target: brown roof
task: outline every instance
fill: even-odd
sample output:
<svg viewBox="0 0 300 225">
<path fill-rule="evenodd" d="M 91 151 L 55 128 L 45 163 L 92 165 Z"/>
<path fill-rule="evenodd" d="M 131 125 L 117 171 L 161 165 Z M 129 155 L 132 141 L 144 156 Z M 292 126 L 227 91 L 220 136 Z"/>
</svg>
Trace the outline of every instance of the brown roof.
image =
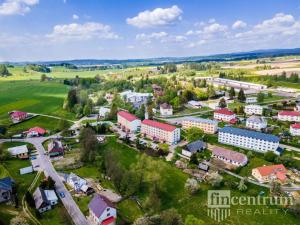
<svg viewBox="0 0 300 225">
<path fill-rule="evenodd" d="M 231 160 L 242 164 L 243 163 L 248 161 L 248 160 L 247 156 L 241 153 L 234 151 L 230 150 L 220 147 L 215 146 L 212 150 L 213 154 L 217 156 L 223 157 L 229 160 Z"/>
</svg>

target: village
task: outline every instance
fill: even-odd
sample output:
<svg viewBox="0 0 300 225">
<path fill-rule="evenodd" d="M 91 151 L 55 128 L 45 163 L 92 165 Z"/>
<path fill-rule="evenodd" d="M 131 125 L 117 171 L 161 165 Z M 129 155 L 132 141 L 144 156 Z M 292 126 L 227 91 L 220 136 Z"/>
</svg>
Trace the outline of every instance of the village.
<svg viewBox="0 0 300 225">
<path fill-rule="evenodd" d="M 31 165 L 18 170 L 21 176 L 37 172 L 39 179 L 32 190 L 26 192 L 26 202 L 39 217 L 47 211 L 54 210 L 60 199 L 64 205 L 70 204 L 79 210 L 86 209 L 81 216 L 77 216 L 77 221 L 87 221 L 92 224 L 116 224 L 118 211 L 116 205 L 125 198 L 113 188 L 104 188 L 100 182 L 88 176 L 82 177 L 71 170 L 78 167 L 79 160 L 77 156 L 69 158 L 82 142 L 82 129 L 102 129 L 100 133 L 94 134 L 100 147 L 114 138 L 120 145 L 124 145 L 151 156 L 162 158 L 190 176 L 186 184 L 197 191 L 198 184 L 208 183 L 214 187 L 220 186 L 223 181 L 223 174 L 236 178 L 240 181 L 231 185 L 242 192 L 246 191 L 249 184 L 268 189 L 280 188 L 283 194 L 299 200 L 300 180 L 299 156 L 300 148 L 292 146 L 300 135 L 300 104 L 297 100 L 297 96 L 288 94 L 290 92 L 268 90 L 267 86 L 230 80 L 206 79 L 207 87 L 213 90 L 215 96 L 214 100 L 203 101 L 190 98 L 180 111 L 174 110 L 172 104 L 165 102 L 155 104 L 160 97 L 164 96 L 164 89 L 157 84 L 152 84 L 152 92 L 136 92 L 132 90 L 128 90 L 118 93 L 109 92 L 104 95 L 104 105 L 94 105 L 93 113 L 89 114 L 77 121 L 70 127 L 58 133 L 36 126 L 24 131 L 12 134 L 11 139 L 4 139 L 0 141 L 6 143 L 23 143 L 6 149 L 9 155 L 20 160 L 29 160 Z M 9 202 L 16 205 L 16 192 L 13 178 L 8 176 L 0 180 L 1 204 Z M 36 116 L 30 112 L 12 111 L 7 113 L 14 125 L 30 120 Z M 123 101 L 126 105 L 136 109 L 134 114 L 115 105 L 116 101 Z M 78 209 L 74 201 L 65 203 L 71 199 L 85 199 Z M 101 180 L 111 181 L 111 176 L 103 174 Z M 96 94 L 90 94 L 88 99 L 93 100 Z M 182 95 L 185 90 L 177 91 L 177 95 Z M 291 152 L 295 153 L 293 157 L 289 156 Z M 264 190 L 258 193 L 264 196 Z M 50 164 L 44 165 L 45 160 Z M 277 109 L 280 102 L 281 108 Z M 189 84 L 184 80 L 185 85 Z"/>
</svg>

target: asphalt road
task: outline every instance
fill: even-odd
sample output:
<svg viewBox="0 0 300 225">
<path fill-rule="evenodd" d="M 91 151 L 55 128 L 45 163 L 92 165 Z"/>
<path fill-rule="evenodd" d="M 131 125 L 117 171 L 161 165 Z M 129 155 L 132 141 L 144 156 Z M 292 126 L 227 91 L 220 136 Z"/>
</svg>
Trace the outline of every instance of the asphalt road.
<svg viewBox="0 0 300 225">
<path fill-rule="evenodd" d="M 16 139 L 11 141 L 15 141 L 27 142 L 34 145 L 39 154 L 40 155 L 36 158 L 39 162 L 40 168 L 44 171 L 46 175 L 50 176 L 55 182 L 56 189 L 57 193 L 63 192 L 65 196 L 64 198 L 60 198 L 64 206 L 68 212 L 73 221 L 76 225 L 89 225 L 89 223 L 83 213 L 82 213 L 77 205 L 73 199 L 71 195 L 65 187 L 60 177 L 57 173 L 52 164 L 48 156 L 46 155 L 45 154 L 45 150 L 42 144 L 45 140 L 49 139 L 49 137 L 47 138 L 41 137 L 43 138 L 38 138 Z M 12 139 L 7 139 L 3 140 L 0 140 L 0 142 L 10 142 L 11 140 Z"/>
</svg>

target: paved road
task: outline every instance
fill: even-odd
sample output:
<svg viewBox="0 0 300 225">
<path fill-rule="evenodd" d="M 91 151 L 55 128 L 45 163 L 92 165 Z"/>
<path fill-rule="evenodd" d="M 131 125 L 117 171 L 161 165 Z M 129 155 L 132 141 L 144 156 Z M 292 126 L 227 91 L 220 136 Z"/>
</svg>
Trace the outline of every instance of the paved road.
<svg viewBox="0 0 300 225">
<path fill-rule="evenodd" d="M 283 144 L 278 145 L 282 148 L 285 148 L 293 151 L 300 152 L 300 148 L 295 147 Z"/>
<path fill-rule="evenodd" d="M 71 195 L 65 187 L 61 179 L 54 168 L 48 156 L 46 155 L 45 154 L 45 150 L 42 144 L 45 141 L 51 137 L 42 137 L 40 138 L 36 138 L 16 139 L 12 139 L 13 140 L 12 141 L 27 142 L 33 144 L 37 150 L 39 154 L 37 158 L 38 161 L 39 159 L 39 164 L 41 168 L 45 173 L 47 175 L 51 177 L 55 182 L 56 189 L 58 193 L 62 191 L 65 195 L 65 197 L 61 199 L 64 206 L 68 212 L 73 221 L 76 225 L 88 225 L 89 223 L 73 199 Z M 11 139 L 2 139 L 0 142 L 10 142 L 11 140 Z"/>
</svg>

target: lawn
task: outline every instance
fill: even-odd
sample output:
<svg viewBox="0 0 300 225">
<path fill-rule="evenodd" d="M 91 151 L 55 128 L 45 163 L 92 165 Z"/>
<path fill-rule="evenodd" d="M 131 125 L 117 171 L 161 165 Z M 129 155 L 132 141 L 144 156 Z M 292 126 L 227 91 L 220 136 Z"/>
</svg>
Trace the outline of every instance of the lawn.
<svg viewBox="0 0 300 225">
<path fill-rule="evenodd" d="M 167 209 L 172 207 L 177 209 L 180 214 L 184 217 L 190 214 L 202 219 L 208 224 L 216 224 L 211 218 L 207 216 L 207 190 L 216 189 L 204 183 L 201 184 L 201 190 L 198 194 L 191 196 L 187 194 L 184 188 L 184 184 L 189 176 L 165 161 L 155 158 L 150 159 L 157 162 L 157 168 L 162 169 L 163 173 L 160 174 L 164 185 L 163 198 L 161 198 L 162 208 L 161 210 Z M 234 206 L 230 218 L 226 219 L 226 224 L 248 224 L 252 225 L 257 224 L 296 224 L 297 220 L 295 217 L 289 214 L 285 215 L 282 211 L 276 215 L 265 215 L 261 216 L 245 215 L 241 216 L 236 213 L 238 207 L 245 209 L 249 207 L 241 206 Z M 117 153 L 120 164 L 127 168 L 135 164 L 140 159 L 141 155 L 139 152 L 123 144 L 117 143 L 115 137 L 107 139 L 110 140 L 101 149 L 105 151 L 112 151 Z M 120 217 L 127 221 L 133 221 L 143 214 L 141 210 L 136 203 L 129 199 L 128 199 L 118 204 L 118 213 Z M 89 165 L 73 171 L 83 177 L 92 177 L 96 179 L 100 178 L 100 172 L 96 166 Z M 248 189 L 247 193 L 242 193 L 237 190 L 231 190 L 231 194 L 235 196 L 257 195 L 261 191 L 269 192 L 265 189 L 247 183 Z M 143 203 L 148 195 L 149 188 L 151 184 L 146 182 L 146 187 L 139 193 L 137 195 L 141 202 Z M 246 174 L 249 171 L 251 166 L 258 166 L 266 163 L 255 158 L 250 162 L 248 171 L 246 170 L 242 172 Z M 87 203 L 85 199 L 81 200 L 79 205 L 85 213 Z M 260 210 L 267 209 L 270 207 L 256 206 L 249 206 L 251 210 L 259 209 Z M 227 175 L 223 175 L 225 180 L 234 179 L 237 183 L 238 180 Z M 223 189 L 229 189 L 226 185 Z"/>
<path fill-rule="evenodd" d="M 13 125 L 10 126 L 7 131 L 7 134 L 11 136 L 12 135 L 16 134 L 21 133 L 33 127 L 38 126 L 43 128 L 51 132 L 54 132 L 58 127 L 59 121 L 61 120 L 57 119 L 43 116 L 37 116 L 33 118 L 17 124 Z M 71 125 L 70 121 L 69 124 Z"/>
<path fill-rule="evenodd" d="M 53 81 L 49 82 L 31 81 L 33 80 L 21 81 L 0 81 L 0 124 L 11 124 L 7 113 L 14 110 L 19 110 L 29 112 L 37 113 L 54 115 L 55 116 L 59 116 L 70 119 L 74 119 L 75 116 L 73 114 L 66 111 L 62 108 L 64 100 L 67 94 L 69 87 L 62 84 L 62 83 Z"/>
<path fill-rule="evenodd" d="M 252 158 L 250 158 L 248 164 L 240 170 L 239 175 L 244 176 L 246 177 L 251 176 L 252 170 L 254 168 L 266 165 L 268 165 L 273 164 L 267 161 L 262 158 L 263 156 L 262 154 L 261 158 L 255 156 Z"/>
<path fill-rule="evenodd" d="M 36 174 L 36 173 L 21 175 L 20 174 L 19 169 L 26 167 L 31 165 L 29 160 L 10 159 L 12 160 L 10 160 L 4 161 L 0 166 L 0 178 L 8 175 L 14 179 L 17 184 L 18 197 L 19 203 L 19 208 L 16 209 L 14 206 L 0 205 L 0 221 L 1 221 L 5 224 L 9 224 L 10 219 L 11 219 L 16 215 L 17 215 L 22 208 L 21 205 L 21 201 L 23 197 L 34 178 Z"/>
</svg>

